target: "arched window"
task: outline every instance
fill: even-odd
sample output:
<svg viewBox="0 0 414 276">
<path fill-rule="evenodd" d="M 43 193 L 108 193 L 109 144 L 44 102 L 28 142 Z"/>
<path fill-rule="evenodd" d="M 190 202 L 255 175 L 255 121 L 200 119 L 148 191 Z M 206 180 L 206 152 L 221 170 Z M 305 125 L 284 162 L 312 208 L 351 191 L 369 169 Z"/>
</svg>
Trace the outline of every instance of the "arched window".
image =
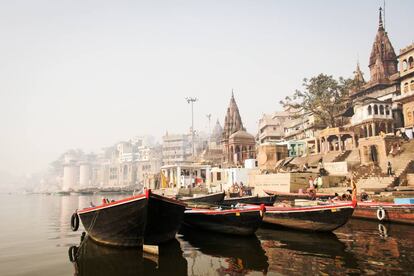
<svg viewBox="0 0 414 276">
<path fill-rule="evenodd" d="M 384 115 L 384 106 L 382 105 L 381 104 L 379 110 L 380 108 L 380 115 Z"/>
<path fill-rule="evenodd" d="M 386 105 L 385 110 L 385 114 L 388 115 L 390 114 L 389 107 L 390 106 Z"/>
<path fill-rule="evenodd" d="M 412 56 L 410 56 L 408 60 L 408 66 L 411 70 L 414 66 L 414 61 Z"/>
<path fill-rule="evenodd" d="M 378 115 L 378 106 L 376 105 L 374 105 L 374 114 L 377 115 Z"/>
<path fill-rule="evenodd" d="M 408 82 L 404 83 L 403 93 L 404 92 L 405 93 L 409 91 L 409 89 Z"/>
<path fill-rule="evenodd" d="M 414 80 L 411 80 L 410 85 L 410 90 L 413 91 L 414 91 Z"/>
<path fill-rule="evenodd" d="M 407 70 L 408 66 L 407 65 L 407 60 L 403 60 L 402 65 L 402 69 L 403 71 Z"/>
<path fill-rule="evenodd" d="M 372 108 L 370 104 L 368 107 L 368 115 L 372 115 Z"/>
<path fill-rule="evenodd" d="M 413 114 L 410 109 L 407 109 L 407 123 L 410 124 L 411 124 L 413 116 Z"/>
</svg>

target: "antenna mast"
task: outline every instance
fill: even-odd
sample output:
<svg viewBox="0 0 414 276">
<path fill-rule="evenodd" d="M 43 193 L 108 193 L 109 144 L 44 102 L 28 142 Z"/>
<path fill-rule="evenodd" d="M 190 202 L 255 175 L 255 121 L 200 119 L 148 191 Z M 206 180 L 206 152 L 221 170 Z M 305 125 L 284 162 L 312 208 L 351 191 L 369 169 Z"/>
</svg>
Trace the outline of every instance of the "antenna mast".
<svg viewBox="0 0 414 276">
<path fill-rule="evenodd" d="M 384 28 L 386 31 L 386 22 L 385 9 L 385 5 L 386 1 L 384 0 L 383 3 L 383 15 L 384 17 L 383 22 Z"/>
</svg>

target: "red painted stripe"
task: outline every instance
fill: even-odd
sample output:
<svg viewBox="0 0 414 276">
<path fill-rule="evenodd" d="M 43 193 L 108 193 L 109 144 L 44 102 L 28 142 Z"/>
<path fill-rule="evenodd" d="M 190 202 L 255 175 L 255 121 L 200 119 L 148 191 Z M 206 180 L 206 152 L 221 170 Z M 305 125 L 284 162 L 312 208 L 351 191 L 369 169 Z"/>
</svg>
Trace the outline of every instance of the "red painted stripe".
<svg viewBox="0 0 414 276">
<path fill-rule="evenodd" d="M 381 206 L 392 207 L 410 207 L 414 208 L 414 204 L 398 204 L 386 202 L 357 202 L 358 206 L 365 207 L 377 207 Z"/>
<path fill-rule="evenodd" d="M 276 207 L 278 206 L 272 207 L 266 207 L 266 212 L 279 211 L 310 211 L 321 210 L 330 209 L 345 208 L 343 207 L 350 208 L 354 208 L 351 202 L 346 204 L 330 205 L 324 205 L 305 207 Z"/>
<path fill-rule="evenodd" d="M 306 193 L 295 193 L 283 192 L 279 192 L 268 190 L 264 190 L 265 193 L 274 195 L 289 196 L 308 196 L 308 194 Z M 318 193 L 317 192 L 316 197 L 321 196 L 330 196 L 334 197 L 335 196 L 334 194 Z"/>
<path fill-rule="evenodd" d="M 145 194 L 141 194 L 139 195 L 123 199 L 108 203 L 109 204 L 103 204 L 95 207 L 91 207 L 85 208 L 77 212 L 79 213 L 83 213 L 92 211 L 105 208 L 110 207 L 114 205 L 122 204 L 130 202 L 138 199 L 145 198 L 146 196 Z"/>
<path fill-rule="evenodd" d="M 240 209 L 222 210 L 212 210 L 200 208 L 193 208 L 189 210 L 186 210 L 185 213 L 200 214 L 212 215 L 219 214 L 224 214 L 239 213 L 252 212 L 256 212 L 261 210 L 260 207 L 258 208 Z M 192 212 L 191 211 L 195 211 L 197 212 Z M 196 211 L 199 211 L 201 211 L 202 212 L 198 212 Z"/>
</svg>

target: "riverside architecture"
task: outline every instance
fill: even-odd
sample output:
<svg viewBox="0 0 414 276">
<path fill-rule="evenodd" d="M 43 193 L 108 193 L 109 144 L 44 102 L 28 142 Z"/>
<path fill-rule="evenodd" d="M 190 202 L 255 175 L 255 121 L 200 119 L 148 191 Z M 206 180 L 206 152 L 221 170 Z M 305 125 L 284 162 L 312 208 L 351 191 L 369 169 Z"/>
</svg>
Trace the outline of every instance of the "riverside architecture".
<svg viewBox="0 0 414 276">
<path fill-rule="evenodd" d="M 76 156 L 70 153 L 61 161 L 61 168 L 51 179 L 58 180 L 63 190 L 74 190 L 90 186 L 105 188 L 144 186 L 154 189 L 175 190 L 201 187 L 210 190 L 226 190 L 236 183 L 249 186 L 259 195 L 266 189 L 291 192 L 306 188 L 308 176 L 316 177 L 322 165 L 329 175 L 323 177 L 323 188 L 336 187 L 342 183 L 346 184 L 346 178 L 352 172 L 358 176 L 358 189 L 384 189 L 390 186 L 403 186 L 414 187 L 414 142 L 413 138 L 414 116 L 414 44 L 405 46 L 397 54 L 384 27 L 380 8 L 377 29 L 368 61 L 369 79 L 365 80 L 358 62 L 354 74 L 355 89 L 349 92 L 349 102 L 346 110 L 337 115 L 339 126 L 332 129 L 318 124 L 313 113 L 301 113 L 299 119 L 295 110 L 285 110 L 263 115 L 259 122 L 259 130 L 256 135 L 250 134 L 243 125 L 236 99 L 232 92 L 222 127 L 218 119 L 212 132 L 206 136 L 191 129 L 186 134 L 165 134 L 160 145 L 149 143 L 142 137 L 119 143 L 97 155 L 89 156 Z M 393 173 L 390 177 L 386 175 L 388 162 L 392 163 Z"/>
</svg>

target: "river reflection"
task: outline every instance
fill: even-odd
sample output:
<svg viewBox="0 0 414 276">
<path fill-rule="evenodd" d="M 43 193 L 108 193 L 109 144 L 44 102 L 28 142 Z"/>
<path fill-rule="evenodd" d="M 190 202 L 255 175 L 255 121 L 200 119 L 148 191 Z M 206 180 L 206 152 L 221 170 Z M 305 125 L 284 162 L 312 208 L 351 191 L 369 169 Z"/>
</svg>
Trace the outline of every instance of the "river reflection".
<svg viewBox="0 0 414 276">
<path fill-rule="evenodd" d="M 287 275 L 305 275 L 326 274 L 331 275 L 352 273 L 356 272 L 356 259 L 354 255 L 346 250 L 346 244 L 340 240 L 334 233 L 316 233 L 274 229 L 260 229 L 257 234 L 269 259 L 269 272 L 275 272 Z"/>
<path fill-rule="evenodd" d="M 191 229 L 184 227 L 180 231 L 182 243 L 186 257 L 189 263 L 189 272 L 193 275 L 201 275 L 207 273 L 215 273 L 223 275 L 244 275 L 254 271 L 266 274 L 268 269 L 268 263 L 267 258 L 259 240 L 256 236 L 243 237 L 220 234 Z"/>
<path fill-rule="evenodd" d="M 414 240 L 413 236 L 414 232 L 414 227 L 409 225 L 389 224 L 379 224 L 375 222 L 360 220 L 351 220 L 343 227 L 336 231 L 337 236 L 347 245 L 347 251 L 352 252 L 357 256 L 357 266 L 360 273 L 369 274 L 375 274 L 379 272 L 386 274 L 400 274 L 414 275 Z"/>
<path fill-rule="evenodd" d="M 76 249 L 76 254 L 70 252 L 74 247 L 69 248 L 69 255 L 73 254 L 73 259 L 69 258 L 74 267 L 74 275 L 82 276 L 109 275 L 107 276 L 120 275 L 187 275 L 187 262 L 182 253 L 180 243 L 176 240 L 164 244 L 159 247 L 159 255 L 151 255 L 143 252 L 135 248 L 127 248 L 111 247 L 98 244 L 88 237 L 85 238 Z"/>
</svg>

